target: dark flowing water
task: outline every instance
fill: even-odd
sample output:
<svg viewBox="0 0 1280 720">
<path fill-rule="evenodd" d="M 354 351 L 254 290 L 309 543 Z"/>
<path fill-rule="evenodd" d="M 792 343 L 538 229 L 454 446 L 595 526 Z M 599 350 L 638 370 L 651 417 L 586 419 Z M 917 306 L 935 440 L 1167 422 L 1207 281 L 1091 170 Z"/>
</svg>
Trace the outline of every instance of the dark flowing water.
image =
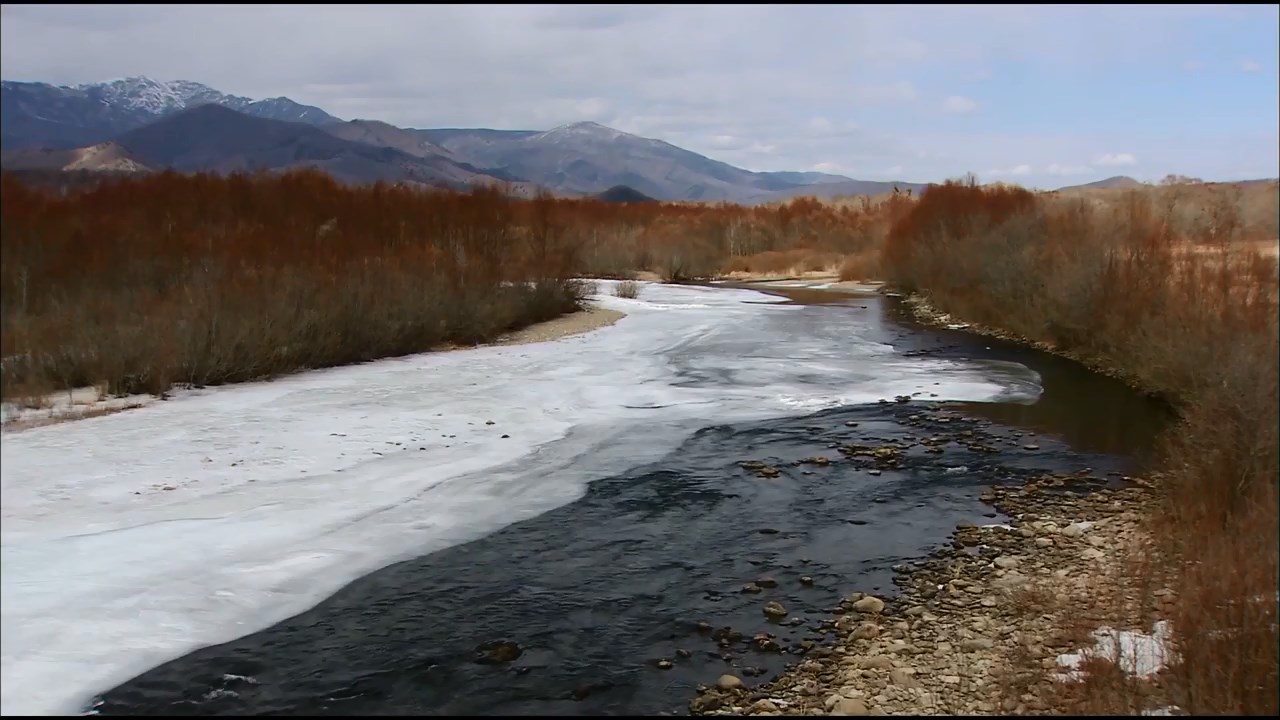
<svg viewBox="0 0 1280 720">
<path fill-rule="evenodd" d="M 316 607 L 267 630 L 172 661 L 104 694 L 96 710 L 104 714 L 640 714 L 682 713 L 697 683 L 712 683 L 723 672 L 768 678 L 798 656 L 752 650 L 740 641 L 725 650 L 697 624 L 773 634 L 784 648 L 821 636 L 813 630 L 842 596 L 856 590 L 891 593 L 891 566 L 921 555 L 944 539 L 958 521 L 997 522 L 977 498 L 986 486 L 1044 471 L 1092 470 L 1097 475 L 1131 471 L 1168 415 L 1162 406 L 1067 361 L 1011 345 L 897 322 L 887 325 L 894 345 L 905 352 L 1020 362 L 1040 373 L 1045 393 L 1033 405 L 908 402 L 847 407 L 794 418 L 702 428 L 664 459 L 591 484 L 584 498 L 476 541 L 382 569 L 354 582 Z M 902 467 L 874 474 L 864 462 L 846 461 L 833 445 L 904 446 Z M 511 663 L 488 665 L 473 661 L 480 644 L 503 639 L 519 643 L 523 653 Z M 892 301 L 872 296 L 812 307 L 812 313 L 850 312 L 847 303 L 892 317 Z M 770 623 L 760 611 L 769 600 L 781 601 L 791 613 L 783 624 Z M 764 460 L 782 473 L 765 479 L 738 466 L 741 460 Z M 778 583 L 757 594 L 739 592 L 743 584 L 765 577 Z M 936 436 L 956 439 L 931 454 L 918 441 Z M 797 463 L 817 454 L 834 460 L 827 466 Z M 970 450 L 973 441 L 1000 448 L 997 455 Z M 671 670 L 654 666 L 661 657 L 673 661 Z"/>
</svg>

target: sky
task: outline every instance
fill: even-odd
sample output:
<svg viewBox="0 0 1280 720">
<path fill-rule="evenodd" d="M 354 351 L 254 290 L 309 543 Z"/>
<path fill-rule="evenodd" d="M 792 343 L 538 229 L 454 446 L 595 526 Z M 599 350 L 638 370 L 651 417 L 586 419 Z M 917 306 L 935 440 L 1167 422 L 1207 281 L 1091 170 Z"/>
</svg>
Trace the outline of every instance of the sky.
<svg viewBox="0 0 1280 720">
<path fill-rule="evenodd" d="M 540 130 L 585 119 L 667 142 L 752 170 L 820 170 L 868 180 L 936 181 L 973 172 L 983 181 L 1002 180 L 1038 187 L 1058 187 L 1121 174 L 1152 181 L 1173 172 L 1215 181 L 1280 176 L 1280 5 L 1058 6 L 742 6 L 584 5 L 258 6 L 4 5 L 0 17 L 0 77 L 74 85 L 131 76 L 202 82 L 224 92 L 256 98 L 286 96 L 346 119 L 378 119 L 404 127 L 480 127 Z"/>
</svg>

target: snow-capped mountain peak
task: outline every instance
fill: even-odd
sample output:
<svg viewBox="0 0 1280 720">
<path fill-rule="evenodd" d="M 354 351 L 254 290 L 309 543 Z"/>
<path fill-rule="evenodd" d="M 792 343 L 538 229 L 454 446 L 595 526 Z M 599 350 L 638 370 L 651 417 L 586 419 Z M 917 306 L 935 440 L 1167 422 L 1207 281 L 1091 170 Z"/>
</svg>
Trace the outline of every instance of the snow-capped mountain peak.
<svg viewBox="0 0 1280 720">
<path fill-rule="evenodd" d="M 337 119 L 317 108 L 300 104 L 284 96 L 257 101 L 247 97 L 226 94 L 202 83 L 184 80 L 160 81 L 144 76 L 134 76 L 62 88 L 68 91 L 80 93 L 103 104 L 125 111 L 158 116 L 206 104 L 216 104 L 263 117 L 323 124 Z"/>
<path fill-rule="evenodd" d="M 164 82 L 141 76 L 111 80 L 107 82 L 77 85 L 74 89 L 84 92 L 105 104 L 155 115 L 159 115 L 184 109 L 198 104 L 213 103 L 224 104 L 230 97 L 200 83 L 185 81 Z"/>
<path fill-rule="evenodd" d="M 559 126 L 550 130 L 531 136 L 528 140 L 591 140 L 607 142 L 630 136 L 628 134 L 591 121 L 583 121 Z"/>
</svg>

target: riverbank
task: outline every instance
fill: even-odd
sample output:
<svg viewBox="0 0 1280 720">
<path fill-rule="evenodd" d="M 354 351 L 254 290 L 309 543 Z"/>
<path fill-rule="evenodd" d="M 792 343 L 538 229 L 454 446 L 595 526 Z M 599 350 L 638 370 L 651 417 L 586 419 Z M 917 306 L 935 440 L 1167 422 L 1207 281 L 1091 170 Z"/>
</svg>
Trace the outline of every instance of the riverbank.
<svg viewBox="0 0 1280 720">
<path fill-rule="evenodd" d="M 182 389 L 166 393 L 163 397 L 145 394 L 137 394 L 120 397 L 108 397 L 101 388 L 87 387 L 53 393 L 37 398 L 31 398 L 18 402 L 5 402 L 0 408 L 0 430 L 6 434 L 54 424 L 104 416 L 140 408 L 181 393 Z M 537 323 L 503 335 L 492 341 L 471 346 L 455 345 L 431 349 L 425 352 L 448 352 L 492 345 L 505 346 L 554 341 L 608 327 L 625 316 L 625 312 L 588 303 L 581 310 Z"/>
<path fill-rule="evenodd" d="M 1001 328 L 960 320 L 936 308 L 924 294 L 912 293 L 903 296 L 903 302 L 916 320 L 927 325 L 965 331 L 978 335 L 997 338 L 1013 342 L 1080 363 L 1094 372 L 1118 379 L 1138 391 L 1153 397 L 1168 397 L 1141 378 L 1095 358 L 1060 348 L 1050 343 L 1025 337 Z"/>
</svg>

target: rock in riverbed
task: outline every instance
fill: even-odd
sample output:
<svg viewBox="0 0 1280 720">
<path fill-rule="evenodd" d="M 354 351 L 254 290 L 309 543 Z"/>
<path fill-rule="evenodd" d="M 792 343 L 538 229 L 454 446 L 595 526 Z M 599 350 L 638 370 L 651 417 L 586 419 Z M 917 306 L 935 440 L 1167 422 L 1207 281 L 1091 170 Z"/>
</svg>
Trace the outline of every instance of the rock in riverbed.
<svg viewBox="0 0 1280 720">
<path fill-rule="evenodd" d="M 717 687 L 721 690 L 729 691 L 741 689 L 745 687 L 743 681 L 734 675 L 726 674 L 719 677 L 717 683 Z"/>
<path fill-rule="evenodd" d="M 856 601 L 853 605 L 853 609 L 859 612 L 866 613 L 877 614 L 883 611 L 885 607 L 885 603 L 881 600 L 873 596 L 867 596 Z"/>
<path fill-rule="evenodd" d="M 518 658 L 523 651 L 520 645 L 514 641 L 504 640 L 498 640 L 485 643 L 478 647 L 476 651 L 475 662 L 482 664 L 500 664 L 510 662 Z"/>
<path fill-rule="evenodd" d="M 763 611 L 765 615 L 771 618 L 777 619 L 785 617 L 788 615 L 787 609 L 780 603 L 776 601 L 770 601 L 764 606 Z"/>
</svg>

